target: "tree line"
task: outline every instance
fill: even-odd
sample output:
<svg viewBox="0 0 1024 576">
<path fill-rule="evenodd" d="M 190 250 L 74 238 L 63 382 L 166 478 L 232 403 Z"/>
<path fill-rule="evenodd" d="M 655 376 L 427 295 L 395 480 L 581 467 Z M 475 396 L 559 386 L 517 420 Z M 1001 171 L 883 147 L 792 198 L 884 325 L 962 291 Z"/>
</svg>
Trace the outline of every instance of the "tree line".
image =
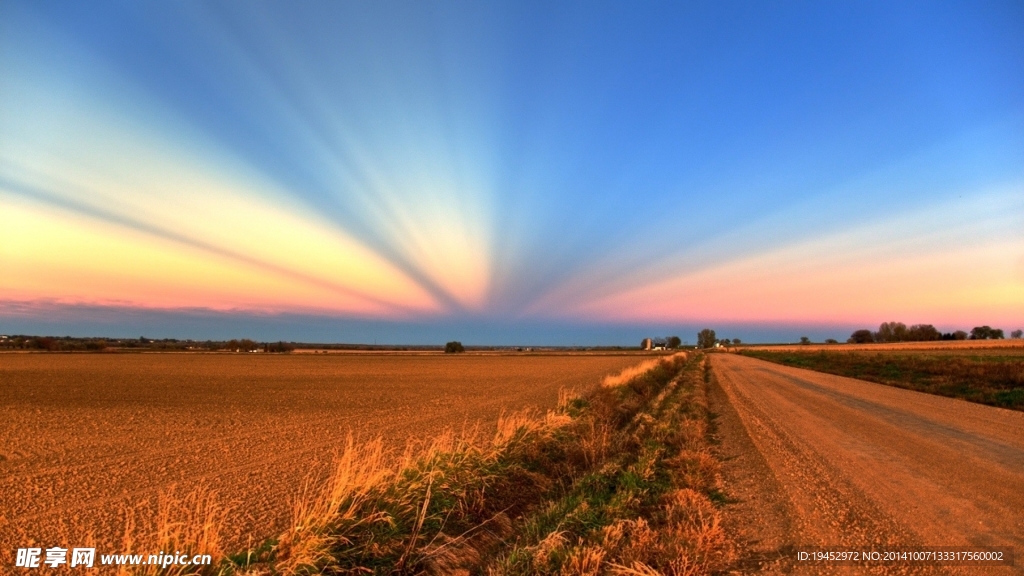
<svg viewBox="0 0 1024 576">
<path fill-rule="evenodd" d="M 930 324 L 917 324 L 910 326 L 900 322 L 886 322 L 881 324 L 877 331 L 863 329 L 853 332 L 847 343 L 882 343 L 951 340 L 980 340 L 1005 338 L 1003 330 L 985 325 L 973 328 L 969 333 L 961 330 L 947 333 L 943 333 Z M 697 333 L 697 348 L 713 348 L 717 344 L 722 346 L 741 345 L 740 339 L 719 339 L 713 329 L 706 328 Z M 1024 330 L 1016 329 L 1010 333 L 1010 338 L 1019 339 L 1024 337 Z M 800 344 L 809 345 L 812 341 L 804 335 L 800 340 Z M 825 344 L 839 344 L 835 339 L 826 339 Z"/>
<path fill-rule="evenodd" d="M 946 333 L 942 333 L 930 324 L 916 324 L 909 327 L 901 322 L 883 322 L 877 331 L 862 329 L 854 331 L 847 341 L 851 343 L 883 343 L 950 340 L 973 340 L 1004 339 L 1004 333 L 1002 329 L 993 328 L 987 325 L 974 327 L 969 333 L 962 330 Z M 1011 333 L 1011 338 L 1021 338 L 1024 334 L 1023 330 L 1016 330 Z"/>
<path fill-rule="evenodd" d="M 282 341 L 261 343 L 248 339 L 233 339 L 229 341 L 200 341 L 172 339 L 150 339 L 142 336 L 138 338 L 64 337 L 18 335 L 13 336 L 0 336 L 0 349 L 17 350 L 32 350 L 58 352 L 99 352 L 117 349 L 167 351 L 224 351 L 251 352 L 258 351 L 276 353 L 292 352 L 296 345 Z"/>
</svg>

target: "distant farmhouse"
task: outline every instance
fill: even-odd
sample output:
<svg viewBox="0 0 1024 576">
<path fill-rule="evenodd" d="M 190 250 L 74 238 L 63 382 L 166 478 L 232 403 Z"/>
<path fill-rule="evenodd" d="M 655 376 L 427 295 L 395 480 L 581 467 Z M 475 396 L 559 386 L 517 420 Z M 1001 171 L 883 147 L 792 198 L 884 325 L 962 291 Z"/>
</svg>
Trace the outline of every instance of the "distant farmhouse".
<svg viewBox="0 0 1024 576">
<path fill-rule="evenodd" d="M 666 340 L 662 338 L 657 338 L 653 339 L 649 338 L 644 338 L 641 343 L 641 349 L 647 351 L 652 351 L 666 350 L 668 347 Z"/>
</svg>

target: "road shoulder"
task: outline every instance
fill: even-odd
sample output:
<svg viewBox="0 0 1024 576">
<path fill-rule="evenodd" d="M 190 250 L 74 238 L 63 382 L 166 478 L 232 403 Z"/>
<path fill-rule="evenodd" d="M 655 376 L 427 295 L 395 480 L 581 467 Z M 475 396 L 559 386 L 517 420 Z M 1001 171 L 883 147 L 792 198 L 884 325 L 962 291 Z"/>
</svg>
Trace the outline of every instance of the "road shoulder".
<svg viewBox="0 0 1024 576">
<path fill-rule="evenodd" d="M 709 407 L 713 415 L 713 439 L 716 455 L 720 462 L 726 503 L 722 510 L 726 532 L 732 535 L 737 559 L 725 572 L 736 573 L 786 573 L 792 570 L 795 538 L 794 513 L 790 503 L 771 469 L 751 439 L 739 415 L 712 371 L 708 394 Z"/>
</svg>

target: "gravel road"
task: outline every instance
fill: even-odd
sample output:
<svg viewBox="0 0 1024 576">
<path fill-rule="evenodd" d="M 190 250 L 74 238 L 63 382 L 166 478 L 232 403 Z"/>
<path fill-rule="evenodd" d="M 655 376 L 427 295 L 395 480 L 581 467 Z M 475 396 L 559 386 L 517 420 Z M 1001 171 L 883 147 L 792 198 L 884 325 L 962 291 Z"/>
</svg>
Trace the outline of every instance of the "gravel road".
<svg viewBox="0 0 1024 576">
<path fill-rule="evenodd" d="M 726 524 L 737 537 L 739 559 L 733 569 L 738 572 L 760 571 L 863 572 L 865 567 L 820 566 L 801 569 L 794 559 L 801 547 L 814 546 L 838 550 L 922 546 L 940 547 L 993 546 L 1013 548 L 1017 556 L 1014 568 L 953 567 L 949 573 L 1024 573 L 1024 413 L 996 408 L 780 365 L 732 354 L 711 354 L 711 365 L 716 378 L 711 390 L 712 410 L 716 412 L 725 487 L 731 503 L 726 506 Z M 898 569 L 880 566 L 876 572 L 915 572 L 921 567 L 907 566 Z"/>
</svg>

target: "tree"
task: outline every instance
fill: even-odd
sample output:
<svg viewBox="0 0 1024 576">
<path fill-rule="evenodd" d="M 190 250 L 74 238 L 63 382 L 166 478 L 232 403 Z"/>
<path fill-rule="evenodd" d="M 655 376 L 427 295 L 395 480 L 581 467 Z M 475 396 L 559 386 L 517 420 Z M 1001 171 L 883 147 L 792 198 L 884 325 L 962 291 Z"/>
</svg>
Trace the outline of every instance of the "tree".
<svg viewBox="0 0 1024 576">
<path fill-rule="evenodd" d="M 984 326 L 976 327 L 971 330 L 970 337 L 971 340 L 991 339 L 1004 339 L 1003 331 L 1000 329 L 994 329 L 986 325 Z"/>
<path fill-rule="evenodd" d="M 740 339 L 738 338 L 733 338 L 732 343 L 734 344 L 732 345 L 738 346 L 742 343 Z"/>
<path fill-rule="evenodd" d="M 940 340 L 942 336 L 940 332 L 932 325 L 928 324 L 918 324 L 910 327 L 908 331 L 908 340 L 913 341 L 931 341 Z"/>
<path fill-rule="evenodd" d="M 833 345 L 834 344 L 838 344 L 838 341 L 834 339 L 830 338 L 825 340 L 825 344 Z"/>
<path fill-rule="evenodd" d="M 451 341 L 446 343 L 444 351 L 447 353 L 461 353 L 465 351 L 464 347 L 461 342 L 457 341 Z"/>
<path fill-rule="evenodd" d="M 92 351 L 99 351 L 107 349 L 107 342 L 102 339 L 97 339 L 95 340 L 90 340 L 85 343 L 85 349 Z"/>
<path fill-rule="evenodd" d="M 899 342 L 908 340 L 908 330 L 905 324 L 898 322 L 883 322 L 880 326 L 878 331 L 874 335 L 875 342 Z"/>
<path fill-rule="evenodd" d="M 268 343 L 264 345 L 264 351 L 270 353 L 286 353 L 290 352 L 294 350 L 294 346 L 290 344 L 285 343 L 282 341 L 275 343 Z"/>
<path fill-rule="evenodd" d="M 870 343 L 874 342 L 874 336 L 870 330 L 864 329 L 854 331 L 851 336 L 848 340 L 848 343 L 853 343 L 857 344 Z"/>
<path fill-rule="evenodd" d="M 800 339 L 800 344 L 803 345 L 809 345 L 811 342 L 808 336 L 801 336 Z"/>
<path fill-rule="evenodd" d="M 700 348 L 712 348 L 717 341 L 715 331 L 706 327 L 697 334 L 697 346 Z"/>
<path fill-rule="evenodd" d="M 669 336 L 666 340 L 668 348 L 673 349 L 679 348 L 681 344 L 681 339 L 677 336 Z"/>
<path fill-rule="evenodd" d="M 259 349 L 262 347 L 254 341 L 249 339 L 244 339 L 240 340 L 232 339 L 225 344 L 224 348 L 228 350 L 239 352 L 248 352 Z"/>
<path fill-rule="evenodd" d="M 1011 338 L 1016 339 L 1021 339 L 1024 335 L 1024 330 L 1018 329 L 1011 332 Z"/>
</svg>

